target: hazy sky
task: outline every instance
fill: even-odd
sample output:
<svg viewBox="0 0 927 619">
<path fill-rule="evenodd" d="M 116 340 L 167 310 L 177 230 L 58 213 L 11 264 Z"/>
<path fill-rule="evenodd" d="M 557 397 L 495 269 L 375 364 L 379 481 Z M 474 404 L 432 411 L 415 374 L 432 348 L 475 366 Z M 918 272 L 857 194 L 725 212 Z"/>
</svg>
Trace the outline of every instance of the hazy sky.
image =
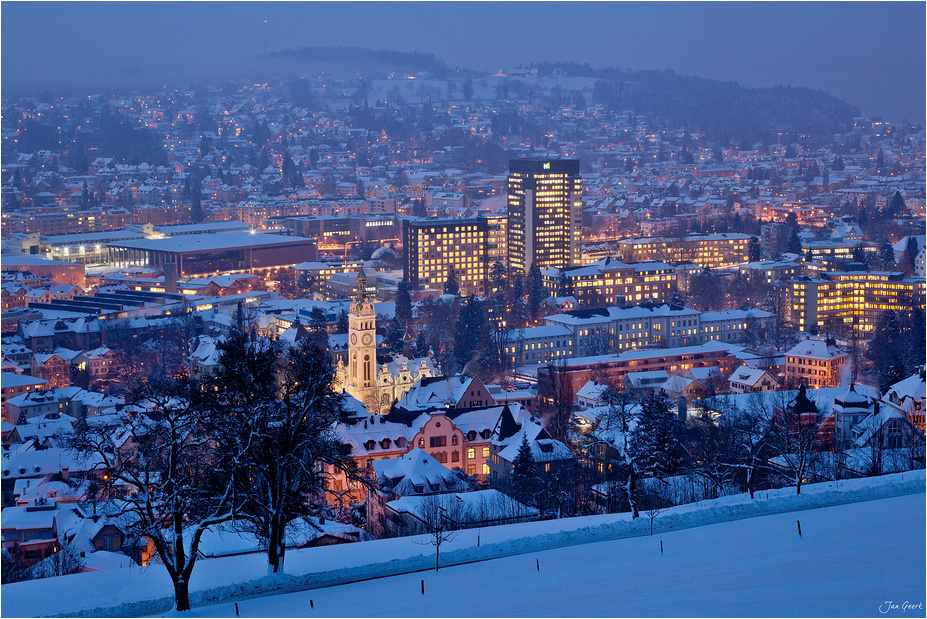
<svg viewBox="0 0 927 619">
<path fill-rule="evenodd" d="M 269 51 L 301 46 L 347 45 L 392 50 L 433 52 L 452 66 L 494 70 L 541 60 L 571 60 L 597 67 L 616 66 L 626 69 L 663 69 L 757 86 L 784 84 L 823 89 L 861 107 L 865 114 L 925 124 L 926 3 L 918 2 L 661 3 L 657 2 L 369 2 L 153 2 L 3 2 L 1 6 L 2 96 L 68 86 L 74 93 L 191 77 L 234 77 L 236 69 L 264 50 L 265 34 Z"/>
</svg>

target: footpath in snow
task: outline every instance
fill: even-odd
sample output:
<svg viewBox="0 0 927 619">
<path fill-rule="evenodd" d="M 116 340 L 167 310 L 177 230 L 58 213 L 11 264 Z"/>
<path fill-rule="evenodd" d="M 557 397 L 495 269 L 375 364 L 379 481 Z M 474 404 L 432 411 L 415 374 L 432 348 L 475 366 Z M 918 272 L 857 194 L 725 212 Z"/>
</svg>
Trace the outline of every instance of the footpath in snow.
<svg viewBox="0 0 927 619">
<path fill-rule="evenodd" d="M 272 594 L 322 588 L 434 567 L 434 548 L 427 543 L 427 537 L 410 537 L 325 547 L 287 552 L 286 574 L 267 577 L 265 556 L 259 554 L 199 561 L 191 578 L 191 603 L 196 607 Z M 171 582 L 161 565 L 142 568 L 97 572 L 3 586 L 0 611 L 5 616 L 124 616 L 161 615 L 174 607 Z M 923 542 L 925 474 L 923 470 L 887 476 L 804 486 L 799 497 L 793 487 L 759 493 L 752 501 L 748 495 L 738 495 L 667 509 L 654 522 L 655 534 L 756 517 L 910 495 L 922 506 L 916 515 L 916 529 L 903 532 L 920 538 L 920 544 L 912 539 L 911 552 L 917 554 L 923 575 L 924 546 Z M 650 522 L 646 515 L 632 522 L 629 514 L 604 515 L 467 530 L 442 547 L 441 565 L 448 566 L 573 546 L 649 535 Z M 798 560 L 793 567 L 820 587 L 829 586 L 825 573 L 808 573 Z M 582 581 L 563 582 L 557 593 L 577 597 Z M 631 612 L 627 614 L 711 615 L 711 611 L 693 608 L 692 612 Z M 492 577 L 469 588 L 473 599 L 483 596 L 482 588 Z M 704 587 L 712 586 L 711 563 L 701 563 L 706 572 Z M 374 609 L 357 610 L 346 615 L 375 616 Z M 870 527 L 886 527 L 884 519 L 877 518 L 865 524 Z M 417 616 L 393 609 L 380 614 L 396 616 Z M 860 570 L 867 571 L 865 552 L 860 549 Z M 617 581 L 612 583 L 615 595 L 625 588 Z M 581 609 L 560 614 L 591 615 Z M 499 616 L 507 613 L 492 611 L 476 615 Z M 622 551 L 634 562 L 631 548 Z M 446 608 L 436 614 L 447 616 L 451 609 Z M 527 610 L 524 615 L 545 615 Z M 845 540 L 851 547 L 859 540 Z M 749 544 L 741 538 L 736 545 Z M 575 549 L 582 554 L 584 545 Z"/>
</svg>

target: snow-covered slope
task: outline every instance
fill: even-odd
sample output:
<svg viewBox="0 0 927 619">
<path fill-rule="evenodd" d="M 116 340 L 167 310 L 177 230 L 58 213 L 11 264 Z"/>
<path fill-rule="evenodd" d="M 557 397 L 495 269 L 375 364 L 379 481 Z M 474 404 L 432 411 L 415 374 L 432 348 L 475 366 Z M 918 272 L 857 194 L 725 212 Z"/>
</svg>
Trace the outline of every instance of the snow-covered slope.
<svg viewBox="0 0 927 619">
<path fill-rule="evenodd" d="M 196 606 L 277 592 L 298 591 L 353 582 L 372 577 L 387 576 L 434 566 L 434 550 L 424 538 L 401 538 L 288 552 L 284 576 L 267 577 L 265 559 L 261 554 L 203 560 L 196 565 L 191 581 L 191 602 Z M 881 477 L 804 486 L 801 497 L 792 488 L 760 493 L 754 501 L 744 494 L 666 510 L 655 519 L 654 529 L 666 539 L 664 532 L 741 519 L 885 498 L 912 495 L 920 510 L 912 513 L 908 502 L 903 508 L 881 508 L 906 519 L 903 527 L 886 524 L 887 512 L 864 523 L 873 532 L 883 536 L 900 534 L 909 554 L 914 547 L 923 577 L 924 470 Z M 131 616 L 166 613 L 172 606 L 172 586 L 162 566 L 81 574 L 56 579 L 3 585 L 0 610 L 5 617 L 80 614 L 86 616 Z M 648 535 L 650 524 L 645 516 L 632 522 L 629 514 L 608 515 L 521 524 L 464 531 L 442 548 L 442 566 L 511 556 L 543 550 Z M 635 562 L 641 540 L 631 541 L 608 563 L 590 563 L 598 569 Z M 723 554 L 696 560 L 708 588 L 714 581 L 712 560 L 724 562 Z M 807 571 L 798 560 L 793 568 L 822 588 L 828 587 L 827 575 L 819 570 Z M 492 587 L 496 574 L 484 575 L 483 581 L 466 587 L 472 599 L 483 597 L 482 585 Z M 584 583 L 575 578 L 559 590 L 564 595 L 577 595 Z M 856 562 L 862 572 L 869 570 L 866 557 L 871 548 L 863 543 Z M 860 540 L 854 536 L 836 540 L 830 545 L 855 547 Z M 732 533 L 733 547 L 748 546 L 752 541 Z M 787 522 L 808 517 L 817 511 L 782 516 Z M 615 580 L 611 596 L 624 595 L 625 586 Z M 350 615 L 373 615 L 374 607 L 345 612 Z M 759 537 L 757 543 L 775 550 L 776 538 L 763 543 Z M 381 614 L 412 616 L 386 609 Z M 460 613 L 450 607 L 437 614 Z M 581 554 L 592 547 L 581 546 L 575 550 Z M 559 614 L 590 614 L 581 610 Z M 487 611 L 477 615 L 507 614 Z M 727 545 L 719 538 L 718 547 Z M 837 563 L 829 558 L 824 564 Z"/>
<path fill-rule="evenodd" d="M 925 616 L 925 506 L 923 494 L 755 518 L 644 537 L 567 547 L 466 565 L 304 592 L 241 601 L 238 608 L 241 617 L 543 617 L 704 616 L 715 617 L 782 616 L 882 616 Z M 234 602 L 195 609 L 184 617 L 235 617 Z M 901 610 L 905 601 L 921 608 Z M 801 522 L 802 538 L 797 534 L 797 519 Z M 890 610 L 888 600 L 899 607 Z"/>
</svg>

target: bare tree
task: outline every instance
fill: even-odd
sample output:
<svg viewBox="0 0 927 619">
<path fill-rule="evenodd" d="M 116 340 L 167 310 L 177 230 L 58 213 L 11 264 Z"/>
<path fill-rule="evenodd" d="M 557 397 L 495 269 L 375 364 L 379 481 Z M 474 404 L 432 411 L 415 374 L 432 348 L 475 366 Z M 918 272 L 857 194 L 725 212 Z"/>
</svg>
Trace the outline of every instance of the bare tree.
<svg viewBox="0 0 927 619">
<path fill-rule="evenodd" d="M 209 527 L 232 519 L 236 514 L 235 480 L 251 437 L 234 432 L 226 418 L 210 415 L 202 403 L 200 386 L 185 377 L 171 378 L 156 374 L 148 377 L 131 401 L 136 405 L 117 422 L 94 423 L 83 420 L 78 426 L 73 447 L 98 459 L 96 469 L 105 485 L 104 495 L 112 501 L 116 515 L 124 517 L 130 532 L 150 539 L 173 584 L 177 611 L 190 609 L 189 584 L 202 536 Z M 128 437 L 131 450 L 115 444 L 115 436 Z"/>
<path fill-rule="evenodd" d="M 782 407 L 777 407 L 773 412 L 770 424 L 770 438 L 769 445 L 777 455 L 778 463 L 777 470 L 796 487 L 796 494 L 800 494 L 801 486 L 815 469 L 818 462 L 820 447 L 818 442 L 822 416 L 817 406 L 807 397 L 805 386 L 801 385 L 797 396 Z"/>
<path fill-rule="evenodd" d="M 440 561 L 440 548 L 447 542 L 451 541 L 458 535 L 461 523 L 467 520 L 467 513 L 462 500 L 455 495 L 441 494 L 434 494 L 424 497 L 417 507 L 415 515 L 419 523 L 419 527 L 428 537 L 428 543 L 436 548 L 435 569 L 439 571 Z"/>
<path fill-rule="evenodd" d="M 736 458 L 736 465 L 745 471 L 745 484 L 752 499 L 757 488 L 755 479 L 758 471 L 762 468 L 766 468 L 762 457 L 765 450 L 772 417 L 772 412 L 768 396 L 762 393 L 754 393 L 749 396 L 745 410 L 738 410 L 735 406 L 730 406 L 725 414 L 733 430 L 732 441 Z"/>
<path fill-rule="evenodd" d="M 629 436 L 630 432 L 629 424 L 633 416 L 633 412 L 636 401 L 634 395 L 629 392 L 622 392 L 611 387 L 603 393 L 603 400 L 608 404 L 608 412 L 604 420 L 607 430 L 613 429 L 620 433 L 620 450 L 625 463 L 626 475 L 624 488 L 630 507 L 633 519 L 639 518 L 639 510 L 637 500 L 637 480 L 639 476 L 638 465 L 630 448 Z"/>
<path fill-rule="evenodd" d="M 658 478 L 652 478 L 650 486 L 644 495 L 645 511 L 649 519 L 650 527 L 650 535 L 653 535 L 654 520 L 664 511 L 668 503 L 665 496 L 667 482 Z"/>
<path fill-rule="evenodd" d="M 564 364 L 555 362 L 548 363 L 550 382 L 549 404 L 547 406 L 547 426 L 553 438 L 565 442 L 569 441 L 569 435 L 572 425 L 572 416 L 575 397 L 572 380 L 567 372 Z"/>
<path fill-rule="evenodd" d="M 85 564 L 81 558 L 79 552 L 70 544 L 66 542 L 62 542 L 62 546 L 57 552 L 29 568 L 28 572 L 31 578 L 36 579 L 47 578 L 70 575 L 82 572 Z"/>
</svg>

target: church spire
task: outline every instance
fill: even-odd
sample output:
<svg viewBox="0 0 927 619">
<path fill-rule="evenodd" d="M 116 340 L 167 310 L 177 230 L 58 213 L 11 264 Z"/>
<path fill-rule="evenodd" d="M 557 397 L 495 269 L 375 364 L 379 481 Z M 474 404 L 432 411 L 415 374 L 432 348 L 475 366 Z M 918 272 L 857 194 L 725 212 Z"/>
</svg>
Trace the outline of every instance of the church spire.
<svg viewBox="0 0 927 619">
<path fill-rule="evenodd" d="M 366 284 L 367 280 L 366 275 L 362 267 L 358 275 L 357 280 L 357 284 L 356 299 L 357 303 L 363 303 L 366 298 Z"/>
</svg>

